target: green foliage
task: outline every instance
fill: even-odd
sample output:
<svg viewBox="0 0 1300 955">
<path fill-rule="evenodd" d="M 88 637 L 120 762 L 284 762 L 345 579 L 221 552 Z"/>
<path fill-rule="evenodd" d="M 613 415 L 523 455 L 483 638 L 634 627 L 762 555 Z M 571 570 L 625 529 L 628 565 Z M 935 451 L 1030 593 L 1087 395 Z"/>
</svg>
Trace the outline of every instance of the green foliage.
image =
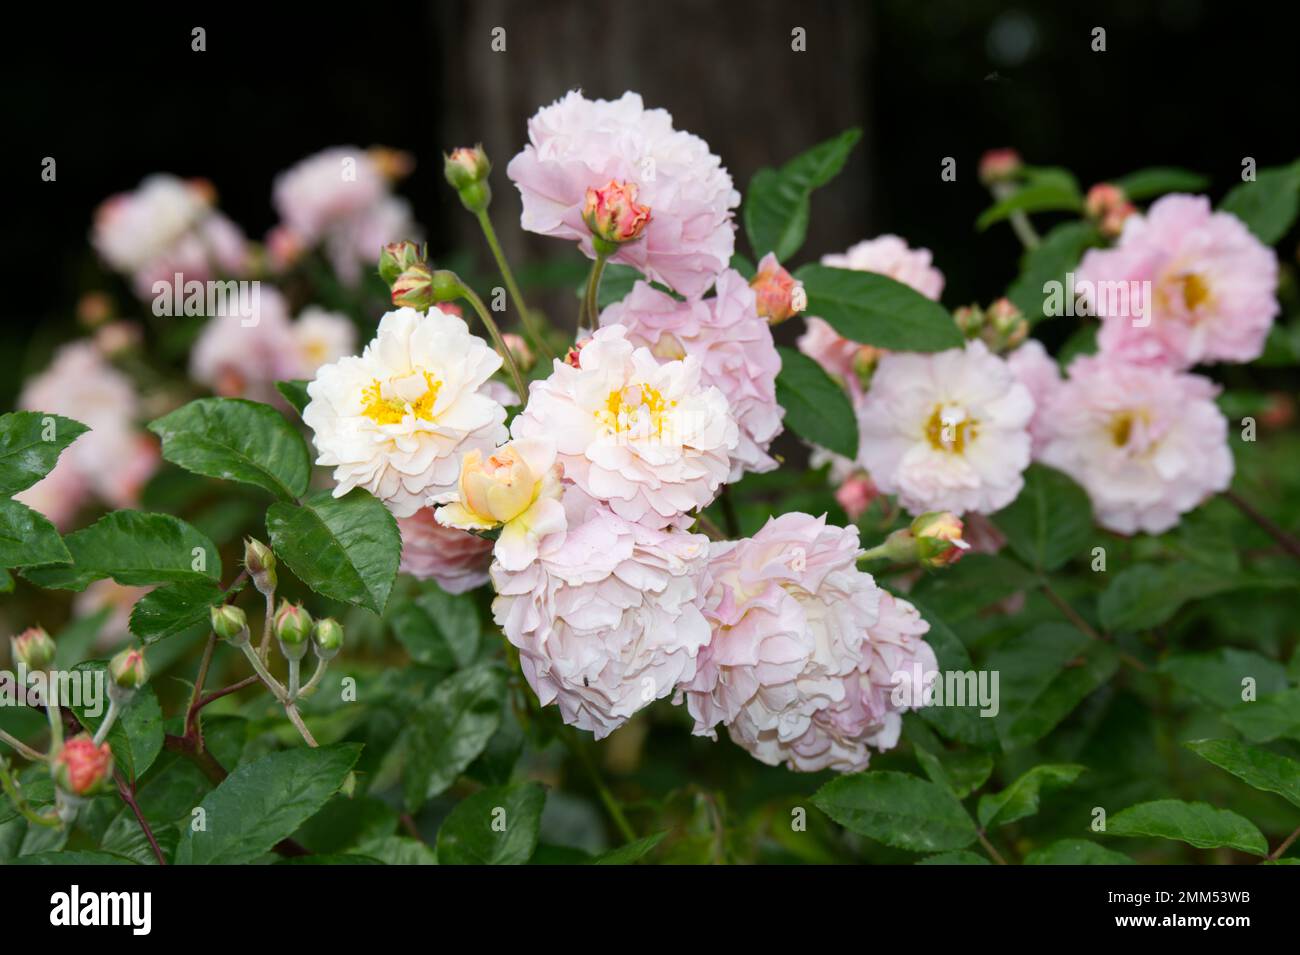
<svg viewBox="0 0 1300 955">
<path fill-rule="evenodd" d="M 784 426 L 809 441 L 851 458 L 856 456 L 859 436 L 851 406 L 842 388 L 827 375 L 820 365 L 801 353 L 787 347 L 777 347 L 783 364 L 776 383 L 778 403 L 786 410 Z"/>
<path fill-rule="evenodd" d="M 861 129 L 850 129 L 791 160 L 779 169 L 761 169 L 751 180 L 743 210 L 743 222 L 756 260 L 769 251 L 775 253 L 778 261 L 785 262 L 801 248 L 806 237 L 813 191 L 825 185 L 839 173 L 852 150 L 861 137 Z"/>
<path fill-rule="evenodd" d="M 807 314 L 822 318 L 844 337 L 856 342 L 899 351 L 933 352 L 962 346 L 964 339 L 951 316 L 943 306 L 902 283 L 881 274 L 833 267 L 810 263 L 797 270 L 794 276 L 803 283 L 807 298 Z"/>
<path fill-rule="evenodd" d="M 819 789 L 813 797 L 813 803 L 831 818 L 853 832 L 901 849 L 918 852 L 938 852 L 963 848 L 977 839 L 975 825 L 954 795 L 936 784 L 901 773 L 882 770 L 838 777 Z"/>
</svg>

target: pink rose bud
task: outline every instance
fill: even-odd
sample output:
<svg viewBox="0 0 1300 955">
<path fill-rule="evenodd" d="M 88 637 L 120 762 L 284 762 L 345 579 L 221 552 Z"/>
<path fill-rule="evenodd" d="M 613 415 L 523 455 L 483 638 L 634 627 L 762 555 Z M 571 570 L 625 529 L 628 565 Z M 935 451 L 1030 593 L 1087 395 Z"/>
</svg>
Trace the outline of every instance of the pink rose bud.
<svg viewBox="0 0 1300 955">
<path fill-rule="evenodd" d="M 148 681 L 150 671 L 142 650 L 132 647 L 122 651 L 112 658 L 109 664 L 109 672 L 116 686 L 125 690 L 137 690 Z"/>
<path fill-rule="evenodd" d="M 96 347 L 105 357 L 114 358 L 134 350 L 141 344 L 143 336 L 139 325 L 133 322 L 120 320 L 107 323 L 96 329 L 94 337 Z"/>
<path fill-rule="evenodd" d="M 869 345 L 861 345 L 853 355 L 853 370 L 860 386 L 865 390 L 869 387 L 876 368 L 886 351 Z"/>
<path fill-rule="evenodd" d="M 970 545 L 962 538 L 963 522 L 951 512 L 928 512 L 916 518 L 909 529 L 916 540 L 918 563 L 930 570 L 948 565 L 958 560 Z"/>
<path fill-rule="evenodd" d="M 39 626 L 34 626 L 11 638 L 11 647 L 13 658 L 25 665 L 28 670 L 39 671 L 47 669 L 53 661 L 55 654 L 54 642 L 47 632 Z"/>
<path fill-rule="evenodd" d="M 1086 217 L 1096 223 L 1103 234 L 1110 238 L 1117 237 L 1122 231 L 1125 220 L 1136 211 L 1136 207 L 1130 202 L 1122 189 L 1110 183 L 1101 183 L 1094 186 L 1089 190 L 1085 199 L 1084 210 Z"/>
<path fill-rule="evenodd" d="M 76 308 L 77 319 L 84 326 L 88 328 L 95 328 L 112 318 L 114 310 L 112 301 L 106 293 L 96 291 L 84 294 L 78 301 Z"/>
<path fill-rule="evenodd" d="M 609 254 L 619 245 L 639 239 L 651 218 L 651 209 L 636 202 L 638 190 L 635 184 L 611 179 L 603 188 L 588 187 L 582 217 L 597 241 L 597 251 Z M 601 249 L 601 242 L 607 245 Z"/>
<path fill-rule="evenodd" d="M 307 652 L 313 625 L 312 616 L 300 605 L 292 605 L 282 600 L 280 607 L 274 616 L 273 629 L 283 654 L 288 660 L 300 660 Z"/>
<path fill-rule="evenodd" d="M 502 340 L 521 372 L 531 369 L 536 360 L 532 350 L 520 335 L 512 333 L 502 334 Z"/>
<path fill-rule="evenodd" d="M 1024 341 L 1028 333 L 1029 325 L 1020 309 L 1006 297 L 999 299 L 990 305 L 985 314 L 986 321 L 995 340 L 992 344 L 996 351 L 1015 347 Z"/>
<path fill-rule="evenodd" d="M 987 186 L 995 183 L 1009 181 L 1019 174 L 1023 164 L 1019 153 L 1013 149 L 1007 148 L 988 150 L 981 158 L 978 167 L 978 175 L 981 183 Z"/>
<path fill-rule="evenodd" d="M 590 339 L 581 339 L 569 348 L 564 357 L 564 363 L 572 367 L 577 368 L 581 368 L 580 353 Z"/>
<path fill-rule="evenodd" d="M 410 307 L 424 312 L 434 304 L 433 283 L 433 272 L 427 264 L 419 263 L 402 272 L 391 284 L 391 300 L 394 305 L 400 307 Z"/>
<path fill-rule="evenodd" d="M 110 745 L 106 742 L 97 747 L 89 735 L 84 733 L 66 741 L 53 760 L 52 771 L 57 786 L 65 792 L 78 796 L 89 796 L 105 790 L 113 772 L 113 759 Z"/>
<path fill-rule="evenodd" d="M 444 157 L 444 174 L 449 184 L 459 191 L 469 185 L 483 181 L 490 174 L 491 164 L 482 147 L 480 143 L 474 147 L 459 147 Z"/>
<path fill-rule="evenodd" d="M 192 192 L 205 204 L 209 206 L 215 205 L 217 198 L 217 193 L 214 184 L 209 180 L 205 178 L 194 178 L 187 181 L 187 184 Z"/>
<path fill-rule="evenodd" d="M 266 243 L 268 257 L 273 271 L 283 272 L 295 265 L 306 250 L 305 244 L 299 235 L 287 226 L 277 225 L 267 234 Z"/>
<path fill-rule="evenodd" d="M 856 522 L 869 506 L 879 493 L 873 481 L 865 473 L 858 473 L 845 480 L 835 492 L 835 498 L 845 511 L 851 521 Z"/>
<path fill-rule="evenodd" d="M 410 241 L 401 241 L 388 244 L 382 248 L 378 265 L 379 274 L 386 284 L 391 287 L 402 273 L 411 268 L 424 262 L 425 257 L 420 246 Z"/>
<path fill-rule="evenodd" d="M 789 272 L 780 265 L 774 254 L 769 252 L 759 263 L 757 273 L 749 284 L 756 294 L 757 312 L 772 324 L 777 324 L 790 318 L 802 310 L 806 303 L 806 298 L 802 293 L 802 285 L 791 276 Z"/>
<path fill-rule="evenodd" d="M 256 589 L 265 596 L 273 594 L 277 586 L 276 558 L 273 551 L 265 544 L 251 537 L 245 539 L 244 565 L 250 576 Z"/>
</svg>

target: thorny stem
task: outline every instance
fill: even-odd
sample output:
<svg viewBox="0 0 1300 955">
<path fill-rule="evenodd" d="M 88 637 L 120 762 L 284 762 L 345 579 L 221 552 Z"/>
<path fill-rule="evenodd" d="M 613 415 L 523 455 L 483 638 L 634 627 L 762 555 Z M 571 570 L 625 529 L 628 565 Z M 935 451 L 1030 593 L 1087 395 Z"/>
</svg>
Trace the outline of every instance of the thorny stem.
<svg viewBox="0 0 1300 955">
<path fill-rule="evenodd" d="M 498 327 L 479 296 L 461 281 L 461 294 L 472 306 L 487 329 L 498 352 L 507 366 L 520 400 L 525 402 L 527 394 L 523 379 L 510 350 L 505 344 Z"/>
<path fill-rule="evenodd" d="M 982 846 L 997 865 L 1007 865 L 1005 858 L 999 853 L 986 836 L 985 832 L 982 828 L 977 831 L 978 838 Z"/>
<path fill-rule="evenodd" d="M 146 818 L 137 803 L 133 789 L 129 786 L 119 770 L 115 770 L 114 775 L 120 797 L 126 805 L 130 808 L 136 819 L 138 824 L 150 845 L 159 865 L 167 865 L 166 859 L 156 839 Z"/>
<path fill-rule="evenodd" d="M 1111 642 L 1108 636 L 1101 634 L 1094 628 L 1063 598 L 1054 590 L 1046 579 L 1040 579 L 1039 586 L 1043 593 L 1076 629 L 1093 639 L 1104 642 Z M 1144 672 L 1149 669 L 1143 662 L 1125 651 L 1119 650 L 1118 654 L 1122 661 L 1136 670 Z"/>
<path fill-rule="evenodd" d="M 553 360 L 555 356 L 541 329 L 535 323 L 536 316 L 528 308 L 499 242 L 496 233 L 486 209 L 481 209 L 476 214 L 479 223 L 511 298 L 521 315 L 521 321 L 525 331 L 548 363 Z"/>
<path fill-rule="evenodd" d="M 1268 855 L 1267 860 L 1274 861 L 1282 857 L 1287 850 L 1300 836 L 1300 827 L 1297 827 L 1279 846 Z"/>
<path fill-rule="evenodd" d="M 186 713 L 183 729 L 186 736 L 193 734 L 196 738 L 200 746 L 202 746 L 201 734 L 197 732 L 197 715 L 202 704 L 202 694 L 215 648 L 217 638 L 215 633 L 211 633 L 207 641 Z"/>
<path fill-rule="evenodd" d="M 1300 541 L 1256 509 L 1236 492 L 1230 490 L 1223 492 L 1223 496 L 1232 503 L 1246 516 L 1272 537 L 1290 556 L 1300 560 Z"/>
<path fill-rule="evenodd" d="M 600 283 L 607 260 L 607 256 L 597 253 L 588 279 L 588 283 L 582 306 L 582 312 L 579 317 L 579 331 L 585 324 L 594 334 L 598 325 L 598 295 Z"/>
<path fill-rule="evenodd" d="M 22 756 L 32 762 L 48 762 L 48 756 L 39 752 L 5 731 L 0 730 L 0 740 L 10 746 Z"/>
</svg>

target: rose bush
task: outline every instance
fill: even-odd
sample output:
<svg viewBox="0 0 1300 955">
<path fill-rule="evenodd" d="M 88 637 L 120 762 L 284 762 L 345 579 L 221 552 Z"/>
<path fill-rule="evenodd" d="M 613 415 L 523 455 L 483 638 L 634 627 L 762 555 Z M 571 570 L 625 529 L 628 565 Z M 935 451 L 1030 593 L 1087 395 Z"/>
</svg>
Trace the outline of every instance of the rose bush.
<svg viewBox="0 0 1300 955">
<path fill-rule="evenodd" d="M 286 855 L 392 862 L 920 860 L 951 863 L 1293 860 L 1300 787 L 1300 665 L 1294 620 L 1300 498 L 1293 396 L 1270 392 L 1269 370 L 1300 365 L 1296 282 L 1275 251 L 1300 207 L 1300 162 L 1236 186 L 1212 207 L 1203 178 L 1179 169 L 1144 170 L 1082 192 L 1068 171 L 1027 166 L 1009 149 L 988 155 L 979 169 L 994 198 L 979 227 L 1010 221 L 1027 248 L 1002 300 L 947 308 L 942 261 L 890 234 L 799 265 L 814 192 L 838 173 L 860 136 L 854 129 L 756 175 L 743 198 L 708 143 L 632 93 L 610 102 L 572 93 L 538 112 L 504 174 L 523 199 L 522 229 L 562 240 L 577 321 L 530 306 L 495 237 L 492 162 L 479 146 L 448 151 L 444 176 L 484 231 L 502 287 L 430 263 L 397 183 L 413 162 L 392 150 L 337 147 L 304 159 L 273 183 L 278 225 L 258 244 L 221 213 L 211 185 L 158 174 L 105 203 L 93 221 L 92 246 L 119 278 L 120 319 L 99 290 L 85 300 L 86 338 L 63 345 L 0 423 L 0 571 L 19 706 L 0 711 L 0 856 L 156 863 L 255 862 Z M 161 299 L 182 303 L 183 349 L 131 318 Z M 249 819 L 232 806 L 277 806 Z"/>
</svg>

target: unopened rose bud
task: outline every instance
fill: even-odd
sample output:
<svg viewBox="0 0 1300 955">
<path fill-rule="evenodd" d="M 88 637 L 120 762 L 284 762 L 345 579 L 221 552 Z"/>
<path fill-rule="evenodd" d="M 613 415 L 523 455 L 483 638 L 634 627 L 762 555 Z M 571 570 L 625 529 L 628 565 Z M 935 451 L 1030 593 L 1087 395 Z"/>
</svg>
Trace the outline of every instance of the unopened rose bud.
<svg viewBox="0 0 1300 955">
<path fill-rule="evenodd" d="M 916 518 L 912 523 L 910 530 L 916 541 L 917 562 L 929 569 L 939 568 L 957 561 L 970 546 L 962 537 L 963 529 L 962 521 L 950 512 L 928 512 Z"/>
<path fill-rule="evenodd" d="M 344 635 L 341 625 L 331 618 L 323 618 L 315 622 L 312 632 L 312 643 L 316 654 L 319 659 L 327 662 L 335 657 L 343 647 Z"/>
<path fill-rule="evenodd" d="M 221 639 L 229 642 L 236 646 L 240 646 L 248 642 L 250 636 L 244 611 L 238 607 L 228 604 L 223 604 L 210 609 L 210 619 L 212 630 Z"/>
<path fill-rule="evenodd" d="M 485 459 L 481 450 L 473 448 L 463 456 L 458 486 L 459 503 L 469 517 L 486 529 L 510 522 L 526 510 L 532 503 L 543 475 L 535 474 L 515 447 L 510 443 L 497 449 Z"/>
<path fill-rule="evenodd" d="M 11 638 L 11 647 L 13 658 L 24 664 L 27 669 L 33 671 L 44 671 L 52 664 L 55 654 L 55 644 L 47 632 L 39 626 L 34 626 Z"/>
<path fill-rule="evenodd" d="M 115 358 L 134 350 L 140 345 L 143 336 L 139 324 L 120 320 L 107 323 L 96 329 L 94 338 L 96 347 L 105 357 Z"/>
<path fill-rule="evenodd" d="M 269 231 L 266 238 L 266 252 L 272 270 L 278 273 L 288 270 L 299 261 L 306 250 L 307 245 L 297 233 L 287 226 L 279 225 Z"/>
<path fill-rule="evenodd" d="M 585 202 L 582 215 L 584 221 L 593 234 L 593 244 L 597 252 L 606 255 L 612 254 L 622 244 L 634 241 L 641 237 L 651 218 L 650 207 L 636 203 L 638 190 L 635 184 L 612 179 L 602 188 L 589 187 L 586 192 Z"/>
<path fill-rule="evenodd" d="M 106 742 L 97 747 L 88 733 L 84 733 L 66 741 L 54 757 L 51 767 L 53 777 L 58 788 L 63 791 L 79 797 L 94 795 L 107 789 L 112 776 L 114 764 L 110 745 Z"/>
<path fill-rule="evenodd" d="M 424 255 L 420 246 L 410 240 L 387 244 L 382 248 L 378 265 L 379 274 L 385 283 L 391 287 L 402 273 L 415 266 L 424 262 Z"/>
<path fill-rule="evenodd" d="M 1007 148 L 988 150 L 981 158 L 978 167 L 978 176 L 982 184 L 987 185 L 1008 181 L 1016 177 L 1024 165 L 1017 150 Z"/>
<path fill-rule="evenodd" d="M 881 358 L 885 354 L 884 350 L 868 345 L 861 345 L 854 354 L 853 361 L 853 371 L 860 385 L 864 391 L 869 388 L 875 370 Z"/>
<path fill-rule="evenodd" d="M 245 539 L 244 565 L 250 576 L 256 589 L 265 596 L 272 596 L 277 586 L 276 557 L 270 547 L 259 541 L 250 537 Z"/>
<path fill-rule="evenodd" d="M 274 616 L 273 629 L 283 655 L 289 660 L 301 660 L 307 651 L 313 624 L 310 614 L 300 605 L 291 605 L 286 601 L 282 601 L 279 609 Z"/>
<path fill-rule="evenodd" d="M 576 342 L 569 348 L 564 357 L 564 363 L 572 367 L 577 368 L 581 367 L 580 355 L 581 351 L 590 339 L 583 339 Z"/>
<path fill-rule="evenodd" d="M 986 324 L 995 340 L 989 344 L 996 350 L 1000 351 L 1016 347 L 1027 337 L 1029 328 L 1028 322 L 1018 307 L 1004 296 L 990 305 L 985 314 Z"/>
<path fill-rule="evenodd" d="M 980 333 L 984 324 L 984 313 L 978 305 L 969 305 L 956 308 L 953 313 L 954 321 L 963 334 L 968 338 L 974 338 Z"/>
<path fill-rule="evenodd" d="M 532 368 L 535 362 L 535 355 L 524 339 L 519 334 L 507 333 L 502 336 L 503 342 L 510 353 L 516 365 L 522 373 Z"/>
<path fill-rule="evenodd" d="M 802 285 L 781 266 L 773 253 L 769 252 L 759 263 L 758 270 L 750 284 L 756 295 L 757 312 L 774 325 L 791 318 L 806 306 L 806 295 L 802 294 Z"/>
<path fill-rule="evenodd" d="M 148 682 L 150 672 L 143 651 L 138 648 L 131 647 L 120 652 L 109 661 L 109 672 L 116 686 L 124 690 L 137 690 Z"/>
<path fill-rule="evenodd" d="M 77 302 L 76 313 L 78 322 L 87 328 L 94 328 L 110 320 L 113 316 L 113 306 L 111 298 L 104 292 L 95 291 L 84 294 Z"/>
<path fill-rule="evenodd" d="M 215 206 L 218 196 L 214 184 L 206 178 L 198 177 L 187 181 L 188 186 L 192 193 L 208 206 Z"/>
<path fill-rule="evenodd" d="M 835 492 L 835 498 L 845 511 L 851 521 L 856 522 L 879 494 L 874 482 L 865 474 L 861 473 L 849 476 Z"/>
<path fill-rule="evenodd" d="M 424 312 L 434 304 L 433 285 L 433 271 L 427 264 L 419 263 L 402 272 L 391 284 L 391 300 L 395 306 L 413 308 Z"/>
<path fill-rule="evenodd" d="M 1097 225 L 1100 231 L 1108 238 L 1115 238 L 1122 232 L 1124 223 L 1136 210 L 1121 188 L 1110 183 L 1101 183 L 1093 186 L 1088 192 L 1084 204 L 1084 212 L 1086 217 Z"/>
<path fill-rule="evenodd" d="M 444 172 L 447 182 L 458 191 L 486 179 L 491 171 L 491 164 L 482 147 L 480 143 L 473 147 L 461 147 L 444 156 Z"/>
</svg>

